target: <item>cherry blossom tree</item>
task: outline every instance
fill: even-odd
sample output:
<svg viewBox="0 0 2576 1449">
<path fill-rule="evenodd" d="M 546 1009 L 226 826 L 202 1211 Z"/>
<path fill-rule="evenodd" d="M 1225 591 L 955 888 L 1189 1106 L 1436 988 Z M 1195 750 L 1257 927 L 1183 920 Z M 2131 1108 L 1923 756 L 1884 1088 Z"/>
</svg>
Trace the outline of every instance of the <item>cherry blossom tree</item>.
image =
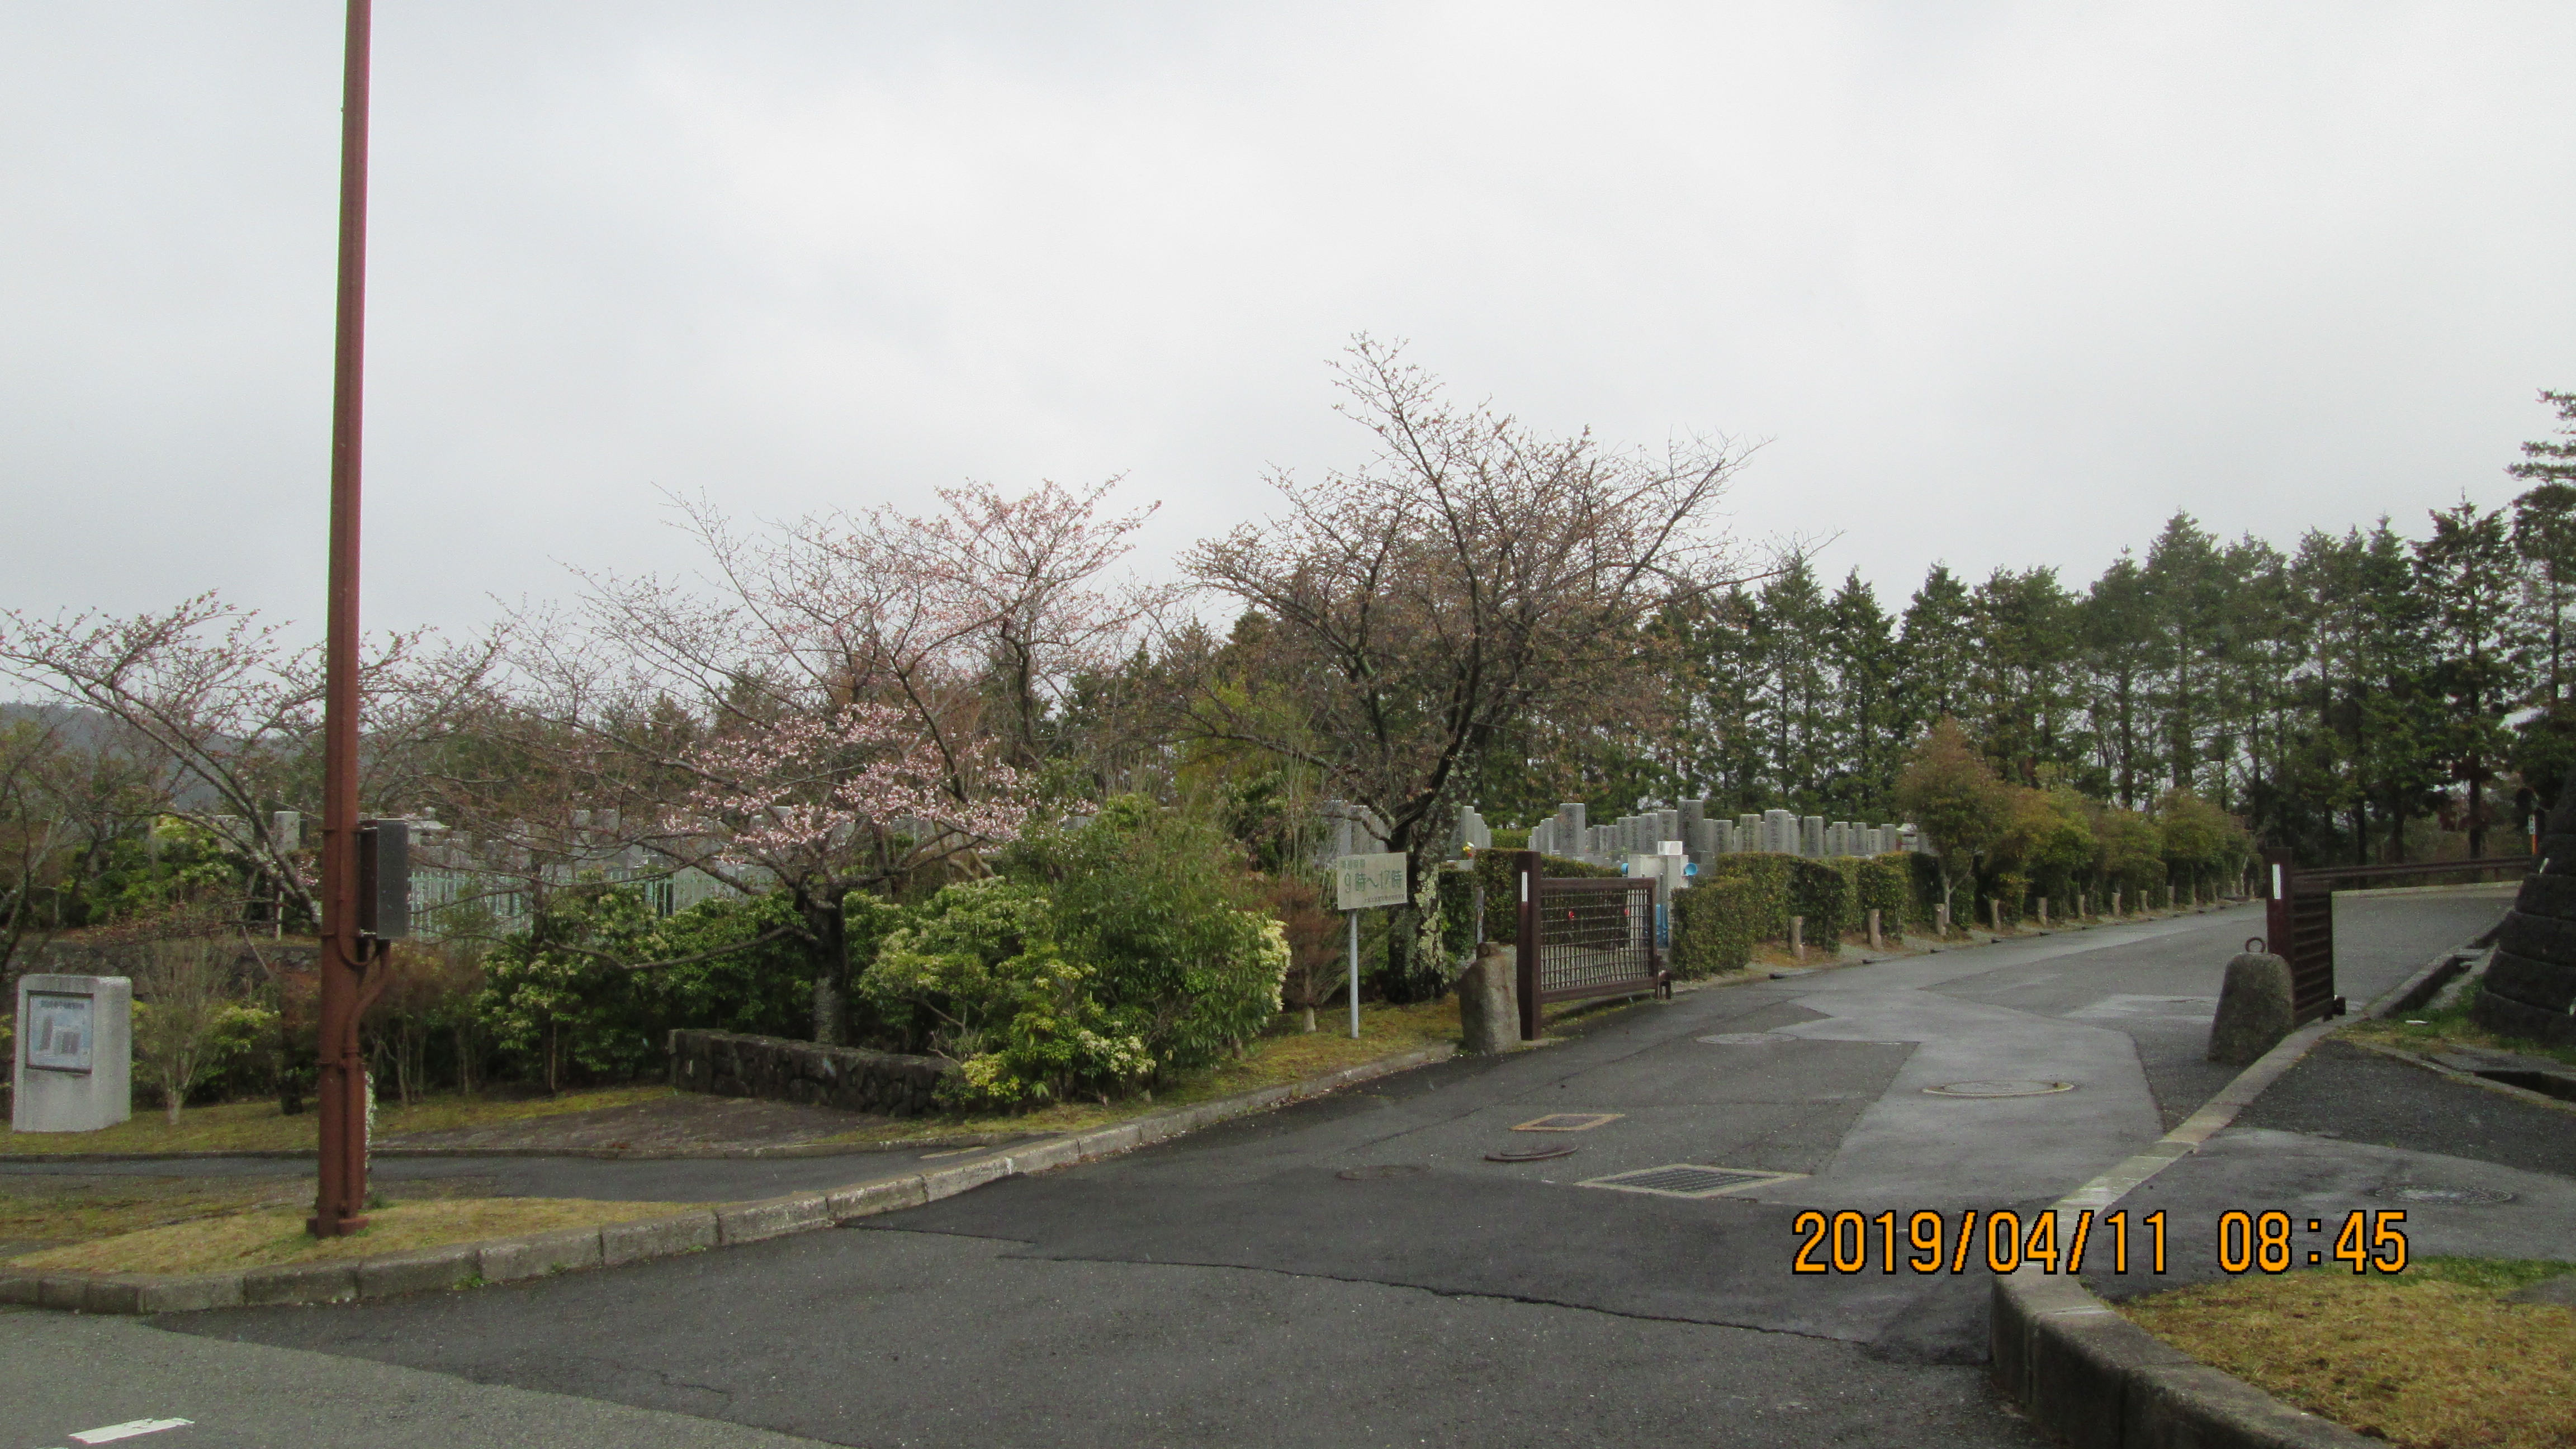
<svg viewBox="0 0 2576 1449">
<path fill-rule="evenodd" d="M 165 610 L 123 617 L 84 611 L 46 619 L 0 610 L 0 673 L 71 705 L 93 710 L 118 732 L 139 766 L 157 774 L 168 810 L 212 830 L 310 919 L 316 886 L 295 841 L 278 832 L 275 812 L 317 810 L 323 681 L 319 645 L 295 645 L 288 624 L 268 622 L 210 592 Z M 362 794 L 374 803 L 398 799 L 415 788 L 416 745 L 443 730 L 463 702 L 480 691 L 500 640 L 451 647 L 417 631 L 382 637 L 361 660 L 360 688 L 367 733 L 361 761 Z"/>
<path fill-rule="evenodd" d="M 846 903 L 853 893 L 885 892 L 925 871 L 973 874 L 981 851 L 1012 839 L 1039 801 L 1032 776 L 1044 757 L 1047 722 L 1074 674 L 1114 656 L 1161 595 L 1105 580 L 1147 513 L 1102 517 L 1107 484 L 1079 493 L 1048 483 L 1015 498 L 980 485 L 942 492 L 943 512 L 921 518 L 888 508 L 745 531 L 704 500 L 679 504 L 681 523 L 705 548 L 709 567 L 700 579 L 590 573 L 573 608 L 520 621 L 513 694 L 496 702 L 493 732 L 508 763 L 459 795 L 466 815 L 537 860 L 550 854 L 630 852 L 662 870 L 696 869 L 748 894 L 776 890 L 790 896 L 814 972 L 816 1040 L 845 1040 L 851 963 Z"/>
<path fill-rule="evenodd" d="M 1199 545 L 1183 561 L 1201 585 L 1237 600 L 1248 613 L 1222 645 L 1203 631 L 1175 633 L 1166 647 L 1177 677 L 1195 681 L 1170 699 L 1175 733 L 1216 746 L 1256 749 L 1311 773 L 1323 791 L 1366 807 L 1384 822 L 1387 848 L 1407 854 L 1415 884 L 1414 935 L 1397 934 L 1388 984 L 1399 996 L 1436 985 L 1436 858 L 1445 848 L 1468 768 L 1526 720 L 1567 733 L 1631 726 L 1655 698 L 1653 639 L 1644 627 L 1661 612 L 1738 581 L 1731 547 L 1712 516 L 1745 451 L 1731 443 L 1691 441 L 1656 454 L 1608 449 L 1587 433 L 1552 437 L 1489 409 L 1451 404 L 1433 378 L 1363 335 L 1339 367 L 1345 412 L 1376 436 L 1378 453 L 1364 468 L 1311 481 L 1274 476 L 1287 511 Z"/>
</svg>

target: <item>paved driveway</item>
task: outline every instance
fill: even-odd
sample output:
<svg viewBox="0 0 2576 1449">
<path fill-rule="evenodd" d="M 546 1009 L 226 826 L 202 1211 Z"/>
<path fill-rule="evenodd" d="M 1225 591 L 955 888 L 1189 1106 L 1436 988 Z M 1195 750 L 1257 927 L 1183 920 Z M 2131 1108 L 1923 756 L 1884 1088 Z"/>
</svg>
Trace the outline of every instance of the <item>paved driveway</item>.
<svg viewBox="0 0 2576 1449">
<path fill-rule="evenodd" d="M 1689 993 L 1674 1002 L 1602 1014 L 1554 1045 L 1495 1060 L 1458 1060 L 1099 1164 L 1018 1180 L 851 1229 L 535 1283 L 356 1307 L 226 1311 L 161 1321 L 203 1338 L 349 1356 L 467 1379 L 849 1444 L 2030 1444 L 2035 1438 L 1990 1401 L 1980 1365 L 1987 1283 L 1976 1275 L 1792 1275 L 1799 1210 L 2037 1206 L 2143 1147 L 2228 1077 L 2195 1062 L 2224 962 L 2262 917 L 2239 909 Z M 2345 903 L 2346 993 L 2361 1001 L 2501 915 L 2503 901 L 2416 896 Z M 1661 1197 L 1581 1185 L 1602 1176 L 1675 1164 L 1786 1174 L 1714 1199 Z M 2006 1099 L 1936 1095 L 1924 1088 L 2001 1079 L 2073 1083 L 2070 1090 Z M 1514 1131 L 1553 1114 L 1617 1114 L 1584 1132 Z M 1494 1163 L 1487 1156 L 1541 1142 L 1580 1149 L 1551 1162 Z"/>
</svg>

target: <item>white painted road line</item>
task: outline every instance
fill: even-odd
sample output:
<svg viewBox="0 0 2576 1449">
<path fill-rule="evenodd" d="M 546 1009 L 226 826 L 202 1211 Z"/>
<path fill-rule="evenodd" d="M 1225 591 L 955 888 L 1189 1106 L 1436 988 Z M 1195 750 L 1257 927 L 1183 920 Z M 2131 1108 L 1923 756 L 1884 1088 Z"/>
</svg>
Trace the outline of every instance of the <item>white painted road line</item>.
<svg viewBox="0 0 2576 1449">
<path fill-rule="evenodd" d="M 83 1444 L 102 1444 L 189 1425 L 194 1421 L 182 1418 L 145 1419 L 73 1433 L 70 1437 Z"/>
</svg>

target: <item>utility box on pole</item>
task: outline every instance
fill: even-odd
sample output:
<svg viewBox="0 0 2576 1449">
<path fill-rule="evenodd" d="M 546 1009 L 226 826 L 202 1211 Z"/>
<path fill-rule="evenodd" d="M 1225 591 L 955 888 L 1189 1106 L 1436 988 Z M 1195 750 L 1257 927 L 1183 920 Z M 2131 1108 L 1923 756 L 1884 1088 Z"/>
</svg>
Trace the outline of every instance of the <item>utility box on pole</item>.
<svg viewBox="0 0 2576 1449">
<path fill-rule="evenodd" d="M 17 986 L 12 1125 L 17 1132 L 81 1132 L 98 1130 L 128 1121 L 131 1107 L 131 984 L 129 978 L 43 974 L 22 976 Z"/>
</svg>

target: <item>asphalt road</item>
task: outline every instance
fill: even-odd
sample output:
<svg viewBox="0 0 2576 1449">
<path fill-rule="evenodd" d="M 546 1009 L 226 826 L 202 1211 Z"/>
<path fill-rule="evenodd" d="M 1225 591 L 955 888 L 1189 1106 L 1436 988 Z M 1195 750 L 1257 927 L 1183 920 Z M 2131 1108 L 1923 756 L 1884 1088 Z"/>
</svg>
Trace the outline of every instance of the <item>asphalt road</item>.
<svg viewBox="0 0 2576 1449">
<path fill-rule="evenodd" d="M 215 1352 L 311 1351 L 500 1386 L 855 1445 L 1608 1443 L 2029 1445 L 2037 1439 L 1990 1400 L 1982 1377 L 1983 1277 L 1790 1273 L 1802 1208 L 1990 1209 L 2048 1202 L 2146 1145 L 2228 1078 L 2195 1064 L 2224 963 L 2262 917 L 2241 908 L 1689 993 L 1674 1002 L 1605 1013 L 1543 1049 L 1428 1068 L 1106 1162 L 1000 1184 L 862 1227 L 546 1281 L 368 1305 L 216 1312 L 159 1321 Z M 2503 901 L 2411 896 L 2345 903 L 2346 994 L 2364 1000 L 2499 917 Z M 1715 1198 L 1676 1198 L 1584 1187 L 1596 1178 L 1678 1164 L 1776 1175 Z M 1990 1081 L 2068 1082 L 2067 1089 L 1992 1100 L 1925 1089 Z M 1545 1142 L 1580 1149 L 1553 1162 L 1493 1163 L 1487 1154 Z M 1582 1132 L 1514 1131 L 1555 1113 L 1608 1116 Z M 360 1442 L 356 1418 L 340 1437 L 299 1432 L 302 1443 Z"/>
</svg>

